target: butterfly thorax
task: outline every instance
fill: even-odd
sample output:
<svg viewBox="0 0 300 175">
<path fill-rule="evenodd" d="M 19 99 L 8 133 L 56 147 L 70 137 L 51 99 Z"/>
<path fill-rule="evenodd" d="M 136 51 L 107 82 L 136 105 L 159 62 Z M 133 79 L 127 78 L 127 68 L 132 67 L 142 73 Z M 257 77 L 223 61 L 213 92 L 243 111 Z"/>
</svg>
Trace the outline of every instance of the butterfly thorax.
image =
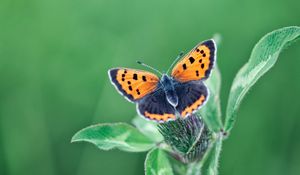
<svg viewBox="0 0 300 175">
<path fill-rule="evenodd" d="M 162 86 L 162 88 L 163 88 L 166 95 L 166 97 L 169 103 L 174 107 L 176 107 L 178 104 L 178 97 L 175 90 L 174 85 L 174 80 L 170 77 L 168 75 L 164 74 L 161 79 L 160 82 Z"/>
</svg>

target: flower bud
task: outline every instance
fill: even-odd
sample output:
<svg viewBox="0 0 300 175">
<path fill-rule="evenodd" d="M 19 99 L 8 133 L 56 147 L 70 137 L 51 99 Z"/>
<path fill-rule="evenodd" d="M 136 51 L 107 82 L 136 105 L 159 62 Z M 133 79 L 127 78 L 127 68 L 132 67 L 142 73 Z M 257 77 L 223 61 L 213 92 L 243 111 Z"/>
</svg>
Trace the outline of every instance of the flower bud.
<svg viewBox="0 0 300 175">
<path fill-rule="evenodd" d="M 165 123 L 158 124 L 158 128 L 160 132 L 163 136 L 166 143 L 172 147 L 173 153 L 170 153 L 177 159 L 184 163 L 189 163 L 197 160 L 201 160 L 208 147 L 211 140 L 211 133 L 206 126 L 200 116 L 194 114 L 184 119 L 180 118 L 174 121 L 170 121 Z"/>
</svg>

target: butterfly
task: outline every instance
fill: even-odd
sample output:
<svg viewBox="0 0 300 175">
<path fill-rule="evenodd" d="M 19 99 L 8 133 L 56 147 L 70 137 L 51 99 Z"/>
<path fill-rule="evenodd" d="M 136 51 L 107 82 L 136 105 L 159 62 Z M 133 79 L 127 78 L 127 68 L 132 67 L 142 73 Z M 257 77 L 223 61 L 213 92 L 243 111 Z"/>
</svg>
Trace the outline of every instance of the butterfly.
<svg viewBox="0 0 300 175">
<path fill-rule="evenodd" d="M 164 122 L 174 120 L 179 116 L 185 118 L 199 110 L 206 102 L 209 96 L 209 90 L 203 82 L 205 80 L 209 77 L 214 65 L 216 58 L 216 45 L 213 39 L 211 39 L 200 43 L 184 56 L 180 55 L 171 66 L 178 62 L 173 68 L 170 77 L 167 73 L 163 74 L 151 67 L 140 62 L 139 63 L 155 70 L 161 74 L 161 78 L 154 74 L 146 71 L 127 68 L 113 68 L 108 71 L 109 76 L 112 83 L 120 94 L 124 96 L 127 100 L 136 104 L 138 114 L 146 118 L 147 119 L 159 122 Z"/>
</svg>

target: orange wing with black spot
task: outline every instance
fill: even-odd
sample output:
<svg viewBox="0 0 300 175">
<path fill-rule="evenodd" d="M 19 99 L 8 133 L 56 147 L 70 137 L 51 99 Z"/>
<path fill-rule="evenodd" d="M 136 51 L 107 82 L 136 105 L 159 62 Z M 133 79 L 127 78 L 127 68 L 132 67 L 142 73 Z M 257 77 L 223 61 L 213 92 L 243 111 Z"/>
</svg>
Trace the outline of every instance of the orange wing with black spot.
<svg viewBox="0 0 300 175">
<path fill-rule="evenodd" d="M 200 80 L 208 78 L 213 67 L 216 57 L 216 46 L 214 41 L 212 40 L 208 40 L 199 44 L 194 48 L 176 64 L 172 71 L 171 75 L 178 81 L 181 82 L 186 82 L 194 80 Z"/>
<path fill-rule="evenodd" d="M 157 87 L 159 80 L 159 78 L 154 74 L 145 71 L 123 68 L 115 68 L 109 70 L 109 74 L 111 81 L 118 91 L 127 99 L 132 102 L 134 102 L 140 99 L 154 91 Z"/>
</svg>

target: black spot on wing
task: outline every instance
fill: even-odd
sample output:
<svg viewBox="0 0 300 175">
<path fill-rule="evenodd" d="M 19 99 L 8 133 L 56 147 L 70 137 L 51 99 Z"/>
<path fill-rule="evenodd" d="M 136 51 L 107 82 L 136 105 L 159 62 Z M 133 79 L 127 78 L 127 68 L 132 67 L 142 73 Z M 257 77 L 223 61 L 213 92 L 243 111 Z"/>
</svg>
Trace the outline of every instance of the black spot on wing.
<svg viewBox="0 0 300 175">
<path fill-rule="evenodd" d="M 140 89 L 136 89 L 137 94 L 140 95 L 141 94 L 139 90 Z"/>
<path fill-rule="evenodd" d="M 191 64 L 193 64 L 195 60 L 193 57 L 189 57 L 189 60 Z"/>
<path fill-rule="evenodd" d="M 204 68 L 204 64 L 202 62 L 201 66 L 202 70 Z"/>
<path fill-rule="evenodd" d="M 133 75 L 133 79 L 136 80 L 138 80 L 138 76 L 135 72 Z"/>
<path fill-rule="evenodd" d="M 142 76 L 142 79 L 145 83 L 147 81 L 146 76 Z"/>
</svg>

